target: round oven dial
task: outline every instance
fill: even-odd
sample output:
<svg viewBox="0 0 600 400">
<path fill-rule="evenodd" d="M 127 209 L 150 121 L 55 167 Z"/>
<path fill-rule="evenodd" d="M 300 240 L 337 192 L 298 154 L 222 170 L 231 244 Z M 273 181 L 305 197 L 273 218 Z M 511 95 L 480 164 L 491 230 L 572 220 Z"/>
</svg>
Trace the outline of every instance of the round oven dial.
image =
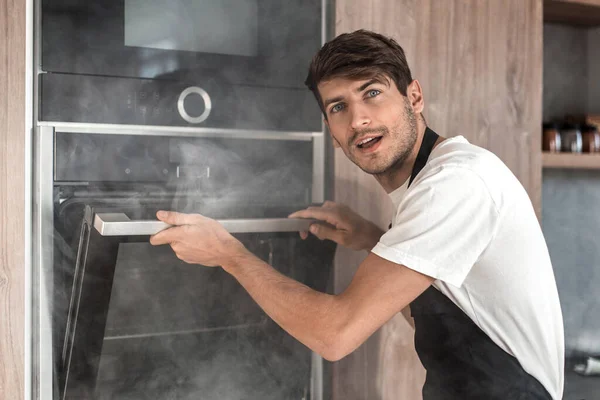
<svg viewBox="0 0 600 400">
<path fill-rule="evenodd" d="M 191 86 L 182 91 L 179 97 L 177 104 L 178 109 L 179 113 L 184 120 L 192 124 L 197 124 L 202 122 L 207 119 L 211 111 L 212 106 L 210 97 L 207 92 L 203 89 L 199 87 L 195 86 Z M 204 102 L 204 111 L 200 115 L 195 117 L 190 115 L 185 109 L 184 103 L 186 98 L 191 94 L 196 94 L 201 96 Z"/>
</svg>

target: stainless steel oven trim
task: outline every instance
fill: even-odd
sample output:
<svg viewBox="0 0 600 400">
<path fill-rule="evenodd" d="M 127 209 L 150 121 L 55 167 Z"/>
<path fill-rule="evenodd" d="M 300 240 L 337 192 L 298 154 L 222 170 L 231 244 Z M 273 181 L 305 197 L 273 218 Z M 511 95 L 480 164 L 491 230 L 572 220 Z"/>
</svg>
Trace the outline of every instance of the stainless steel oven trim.
<svg viewBox="0 0 600 400">
<path fill-rule="evenodd" d="M 103 236 L 138 236 L 153 235 L 163 230 L 170 228 L 172 226 L 159 220 L 131 220 L 125 213 L 97 213 L 94 217 L 94 228 Z M 280 232 L 292 232 L 307 231 L 310 225 L 315 220 L 307 219 L 265 218 L 259 219 L 229 219 L 217 220 L 229 233 L 257 233 Z"/>
<path fill-rule="evenodd" d="M 326 142 L 324 134 L 313 138 L 313 161 L 312 196 L 312 203 L 321 203 L 325 201 L 325 144 Z"/>
<path fill-rule="evenodd" d="M 52 400 L 54 391 L 53 385 L 52 328 L 51 317 L 52 307 L 50 295 L 52 291 L 53 239 L 53 153 L 53 129 L 49 127 L 39 127 L 35 129 L 34 142 L 34 162 L 35 160 L 33 195 L 33 241 L 32 296 L 33 311 L 32 332 L 32 351 L 33 377 L 31 377 L 33 385 L 32 392 L 33 398 L 44 400 Z"/>
<path fill-rule="evenodd" d="M 157 136 L 180 137 L 225 137 L 247 139 L 280 140 L 305 141 L 310 141 L 316 138 L 323 136 L 323 132 L 305 132 L 283 131 L 252 130 L 211 128 L 138 125 L 105 124 L 87 123 L 55 122 L 41 121 L 37 125 L 50 127 L 54 128 L 56 132 L 69 133 L 80 133 L 103 134 Z"/>
<path fill-rule="evenodd" d="M 313 145 L 313 177 L 312 200 L 315 203 L 321 203 L 325 201 L 326 169 L 326 137 L 325 135 L 326 129 L 324 121 L 321 122 L 321 135 L 314 138 Z M 311 355 L 310 399 L 315 400 L 323 400 L 324 394 L 324 367 L 323 358 L 317 353 L 313 351 Z M 328 27 L 333 18 L 330 22 L 328 11 L 333 0 L 321 0 L 321 18 L 321 45 L 324 45 L 328 40 Z"/>
<path fill-rule="evenodd" d="M 323 363 L 323 358 L 317 353 L 313 351 L 311 355 L 311 383 L 310 381 L 311 388 L 311 395 L 310 399 L 323 400 L 323 376 L 324 372 Z"/>
</svg>

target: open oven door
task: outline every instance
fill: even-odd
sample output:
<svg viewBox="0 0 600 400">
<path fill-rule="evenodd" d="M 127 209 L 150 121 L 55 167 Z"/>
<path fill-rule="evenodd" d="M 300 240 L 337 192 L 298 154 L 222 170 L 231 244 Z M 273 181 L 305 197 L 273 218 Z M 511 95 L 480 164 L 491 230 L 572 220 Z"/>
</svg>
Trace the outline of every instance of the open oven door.
<svg viewBox="0 0 600 400">
<path fill-rule="evenodd" d="M 167 246 L 154 247 L 148 244 L 149 236 L 169 226 L 159 221 L 138 219 L 140 213 L 110 206 L 89 204 L 84 207 L 67 316 L 58 378 L 62 400 L 103 399 L 189 398 L 302 399 L 319 399 L 321 395 L 314 393 L 314 380 L 322 379 L 311 365 L 314 354 L 274 324 L 233 278 L 219 269 L 186 264 L 178 260 Z M 298 231 L 307 230 L 311 221 L 279 218 L 219 220 L 224 226 L 258 256 L 285 274 L 318 290 L 326 291 L 331 269 L 324 266 L 333 262 L 335 244 L 313 238 L 304 241 L 299 239 Z"/>
</svg>

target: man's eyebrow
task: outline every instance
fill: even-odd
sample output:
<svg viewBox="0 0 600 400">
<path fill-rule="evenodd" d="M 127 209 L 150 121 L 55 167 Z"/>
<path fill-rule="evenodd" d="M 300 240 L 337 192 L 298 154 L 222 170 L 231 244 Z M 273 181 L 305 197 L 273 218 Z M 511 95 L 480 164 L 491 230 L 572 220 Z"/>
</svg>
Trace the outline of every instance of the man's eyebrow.
<svg viewBox="0 0 600 400">
<path fill-rule="evenodd" d="M 324 107 L 326 108 L 329 104 L 343 100 L 345 98 L 342 96 L 336 96 L 338 97 L 331 98 L 324 101 Z"/>
<path fill-rule="evenodd" d="M 376 83 L 383 84 L 379 79 L 375 78 L 373 78 L 362 85 L 355 91 L 360 92 L 364 90 L 371 85 Z M 338 96 L 333 98 L 327 99 L 324 102 L 324 108 L 326 108 L 329 104 L 343 100 L 345 98 L 342 96 Z"/>
<path fill-rule="evenodd" d="M 367 88 L 369 86 L 376 83 L 381 83 L 380 80 L 373 78 L 375 79 L 372 79 L 360 86 L 357 90 L 357 92 L 360 92 Z"/>
</svg>

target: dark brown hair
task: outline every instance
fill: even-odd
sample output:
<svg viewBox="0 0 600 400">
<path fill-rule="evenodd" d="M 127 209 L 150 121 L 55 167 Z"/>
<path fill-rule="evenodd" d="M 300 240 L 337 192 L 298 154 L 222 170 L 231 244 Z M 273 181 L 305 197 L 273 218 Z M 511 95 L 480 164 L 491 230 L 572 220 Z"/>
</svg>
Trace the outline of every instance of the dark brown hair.
<svg viewBox="0 0 600 400">
<path fill-rule="evenodd" d="M 407 91 L 407 86 L 413 81 L 404 51 L 400 45 L 394 40 L 377 33 L 361 29 L 350 33 L 341 34 L 327 43 L 316 53 L 311 62 L 305 84 L 314 94 L 324 115 L 326 116 L 324 106 L 317 87 L 318 83 L 337 77 L 353 79 L 364 79 L 389 77 L 396 85 L 398 90 L 406 97 Z"/>
</svg>

